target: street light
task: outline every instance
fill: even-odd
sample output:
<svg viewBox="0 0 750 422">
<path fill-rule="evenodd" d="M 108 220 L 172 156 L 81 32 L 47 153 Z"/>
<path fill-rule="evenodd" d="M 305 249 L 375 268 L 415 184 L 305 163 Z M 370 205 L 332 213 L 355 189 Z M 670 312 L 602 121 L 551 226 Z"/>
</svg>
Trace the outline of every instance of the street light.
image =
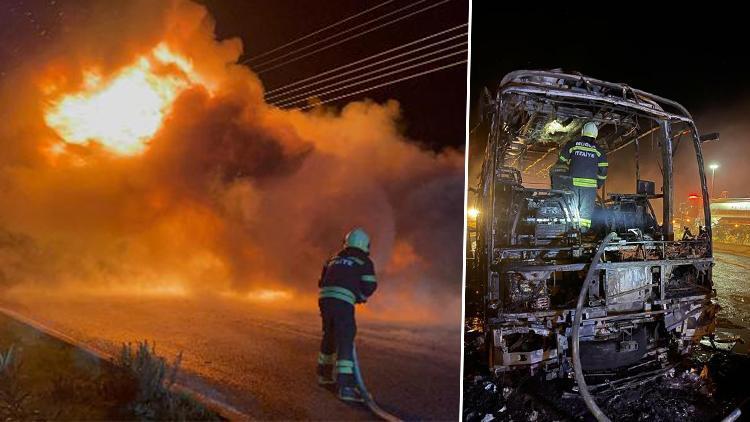
<svg viewBox="0 0 750 422">
<path fill-rule="evenodd" d="M 717 168 L 719 168 L 719 165 L 715 163 L 713 163 L 709 165 L 709 167 L 712 171 L 712 177 L 711 194 L 713 195 L 715 191 L 714 186 L 715 188 L 715 173 Z"/>
<path fill-rule="evenodd" d="M 477 218 L 480 212 L 477 208 L 472 207 L 467 210 L 467 214 L 469 218 L 473 220 Z"/>
</svg>

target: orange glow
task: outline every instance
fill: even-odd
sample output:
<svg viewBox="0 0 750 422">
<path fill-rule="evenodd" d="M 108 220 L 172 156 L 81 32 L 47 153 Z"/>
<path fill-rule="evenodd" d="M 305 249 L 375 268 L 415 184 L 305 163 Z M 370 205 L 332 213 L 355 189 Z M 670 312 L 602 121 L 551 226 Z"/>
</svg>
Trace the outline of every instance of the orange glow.
<svg viewBox="0 0 750 422">
<path fill-rule="evenodd" d="M 189 60 L 173 52 L 164 44 L 160 44 L 147 55 L 139 57 L 135 62 L 105 81 L 96 71 L 87 71 L 84 76 L 84 84 L 81 91 L 63 95 L 52 101 L 45 114 L 45 123 L 57 132 L 65 142 L 75 144 L 98 143 L 118 155 L 134 155 L 143 151 L 150 140 L 160 128 L 173 103 L 180 93 L 193 84 L 204 84 L 203 79 L 195 73 Z"/>
<path fill-rule="evenodd" d="M 689 193 L 688 199 L 699 199 L 699 198 L 698 194 L 692 193 L 690 195 Z"/>
<path fill-rule="evenodd" d="M 402 271 L 414 265 L 421 263 L 421 260 L 411 244 L 403 241 L 397 241 L 394 246 L 390 263 L 388 269 L 390 271 Z"/>
<path fill-rule="evenodd" d="M 247 294 L 247 299 L 252 301 L 265 302 L 273 302 L 281 300 L 286 300 L 291 298 L 291 293 L 287 291 L 277 290 L 262 289 L 252 291 Z"/>
<path fill-rule="evenodd" d="M 49 297 L 65 298 L 72 297 L 81 298 L 86 296 L 103 298 L 110 297 L 134 297 L 167 298 L 183 298 L 190 297 L 191 293 L 186 286 L 178 282 L 153 283 L 141 282 L 126 285 L 105 283 L 93 286 L 76 282 L 68 282 L 58 285 L 53 293 L 46 286 L 35 285 L 16 285 L 5 292 L 8 298 L 39 297 Z"/>
<path fill-rule="evenodd" d="M 132 296 L 155 297 L 186 297 L 190 294 L 188 289 L 183 285 L 179 283 L 174 283 L 170 284 L 153 284 L 135 285 L 119 286 L 115 285 L 99 288 L 89 288 L 88 291 L 91 294 L 99 294 L 103 296 Z M 84 291 L 80 289 L 77 291 Z"/>
</svg>

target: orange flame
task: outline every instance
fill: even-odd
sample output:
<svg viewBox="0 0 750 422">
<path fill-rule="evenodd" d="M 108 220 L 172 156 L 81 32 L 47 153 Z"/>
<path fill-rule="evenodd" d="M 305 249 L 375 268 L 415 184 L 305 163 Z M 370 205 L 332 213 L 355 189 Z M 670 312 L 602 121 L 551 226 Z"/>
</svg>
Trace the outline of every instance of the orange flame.
<svg viewBox="0 0 750 422">
<path fill-rule="evenodd" d="M 173 52 L 164 44 L 160 44 L 147 55 L 139 57 L 132 65 L 126 67 L 106 81 L 95 71 L 86 72 L 84 76 L 84 86 L 81 91 L 65 95 L 52 101 L 45 114 L 45 121 L 65 142 L 73 144 L 99 143 L 112 152 L 122 155 L 134 155 L 142 152 L 161 126 L 173 103 L 180 93 L 192 85 L 198 84 L 205 85 L 205 81 L 194 70 L 189 60 Z"/>
</svg>

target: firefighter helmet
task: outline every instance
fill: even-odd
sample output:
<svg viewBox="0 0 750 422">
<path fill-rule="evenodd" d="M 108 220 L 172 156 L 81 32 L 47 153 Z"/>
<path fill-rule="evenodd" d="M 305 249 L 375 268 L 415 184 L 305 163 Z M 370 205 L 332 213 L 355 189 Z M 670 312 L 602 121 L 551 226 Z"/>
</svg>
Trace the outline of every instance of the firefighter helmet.
<svg viewBox="0 0 750 422">
<path fill-rule="evenodd" d="M 370 240 L 369 236 L 362 228 L 356 228 L 352 230 L 345 236 L 344 243 L 346 247 L 350 247 L 357 248 L 365 252 L 369 253 L 370 245 Z"/>
<path fill-rule="evenodd" d="M 596 139 L 598 135 L 598 130 L 596 124 L 593 122 L 587 122 L 583 127 L 581 133 L 582 136 L 591 138 Z"/>
</svg>

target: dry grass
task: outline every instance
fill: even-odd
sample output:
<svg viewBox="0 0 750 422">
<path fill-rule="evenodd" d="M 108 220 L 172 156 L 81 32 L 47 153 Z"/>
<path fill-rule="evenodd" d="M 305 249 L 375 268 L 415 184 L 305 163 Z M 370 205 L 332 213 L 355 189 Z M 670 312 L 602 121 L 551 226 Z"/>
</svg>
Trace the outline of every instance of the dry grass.
<svg viewBox="0 0 750 422">
<path fill-rule="evenodd" d="M 0 353 L 0 420 L 23 420 L 29 418 L 31 415 L 25 406 L 31 395 L 23 389 L 19 380 L 19 375 L 21 366 L 20 362 L 16 357 L 13 346 L 10 346 L 6 353 Z"/>
<path fill-rule="evenodd" d="M 219 416 L 188 395 L 172 391 L 180 366 L 182 355 L 179 355 L 173 364 L 169 365 L 164 358 L 156 354 L 154 345 L 147 342 L 138 342 L 135 346 L 128 344 L 123 345 L 119 355 L 114 363 L 118 366 L 125 369 L 133 376 L 137 383 L 137 395 L 130 407 L 136 418 L 144 420 L 220 420 Z"/>
<path fill-rule="evenodd" d="M 53 348 L 47 347 L 48 352 L 41 356 L 37 352 L 32 354 L 29 368 L 23 367 L 17 348 L 10 346 L 4 351 L 0 351 L 0 421 L 47 420 L 86 420 L 106 418 L 144 421 L 157 420 L 183 421 L 190 420 L 221 420 L 220 416 L 188 395 L 172 391 L 180 368 L 181 354 L 171 365 L 162 357 L 156 354 L 154 346 L 146 342 L 138 342 L 135 346 L 128 344 L 122 346 L 120 353 L 113 361 L 114 365 L 107 364 L 107 370 L 64 371 L 54 356 Z M 47 376 L 39 377 L 42 366 L 48 369 Z M 46 365 L 51 361 L 56 363 L 51 366 Z"/>
</svg>

